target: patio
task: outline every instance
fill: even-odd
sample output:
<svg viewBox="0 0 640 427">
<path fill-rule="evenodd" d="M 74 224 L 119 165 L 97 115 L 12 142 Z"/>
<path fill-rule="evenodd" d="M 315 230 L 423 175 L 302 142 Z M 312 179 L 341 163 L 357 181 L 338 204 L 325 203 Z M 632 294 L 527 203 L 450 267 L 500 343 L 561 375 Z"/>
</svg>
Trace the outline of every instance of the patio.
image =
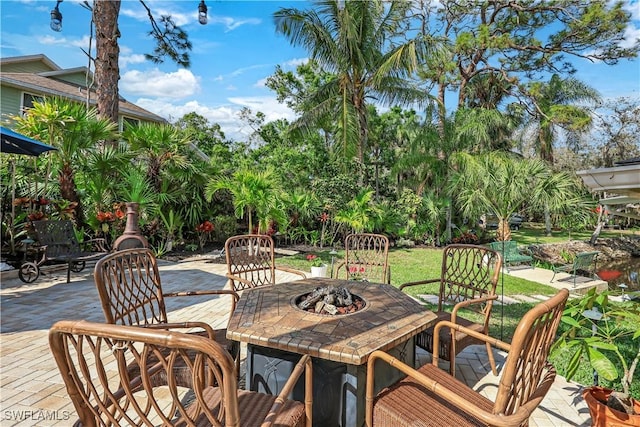
<svg viewBox="0 0 640 427">
<path fill-rule="evenodd" d="M 51 272 L 27 286 L 17 278 L 3 277 L 0 292 L 1 321 L 0 336 L 0 422 L 3 426 L 68 426 L 76 420 L 75 411 L 68 397 L 49 349 L 47 335 L 48 329 L 55 321 L 65 319 L 83 319 L 102 322 L 104 319 L 92 277 L 92 266 L 74 275 L 71 283 L 66 284 L 65 270 Z M 580 395 L 580 386 L 557 376 L 553 387 L 541 405 L 533 414 L 530 421 L 530 426 L 589 426 L 590 422 L 588 411 Z M 176 263 L 159 262 L 164 291 L 218 289 L 226 287 L 226 265 L 199 260 Z M 229 302 L 224 297 L 210 296 L 167 300 L 169 315 L 172 321 L 195 320 L 207 321 L 215 328 L 224 327 L 228 319 Z M 483 346 L 471 346 L 457 357 L 457 376 L 487 396 L 495 392 L 497 380 L 491 373 Z M 286 273 L 277 275 L 279 282 L 296 279 L 296 275 Z M 426 363 L 430 357 L 428 353 L 418 352 L 419 363 Z M 496 362 L 501 365 L 505 355 L 497 354 Z M 241 369 L 244 373 L 244 362 Z"/>
</svg>

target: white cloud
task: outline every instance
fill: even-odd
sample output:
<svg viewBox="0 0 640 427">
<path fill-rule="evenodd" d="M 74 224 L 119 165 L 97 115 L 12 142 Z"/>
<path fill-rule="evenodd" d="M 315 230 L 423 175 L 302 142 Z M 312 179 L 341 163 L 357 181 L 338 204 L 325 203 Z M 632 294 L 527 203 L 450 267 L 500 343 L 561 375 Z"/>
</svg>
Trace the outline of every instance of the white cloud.
<svg viewBox="0 0 640 427">
<path fill-rule="evenodd" d="M 88 50 L 90 42 L 90 38 L 88 35 L 84 35 L 81 39 L 74 40 L 70 40 L 69 43 L 72 46 L 79 47 L 83 49 Z M 95 49 L 96 43 L 95 38 L 93 41 L 93 49 Z"/>
<path fill-rule="evenodd" d="M 203 116 L 211 123 L 216 123 L 220 125 L 222 130 L 228 139 L 240 140 L 244 139 L 249 132 L 245 124 L 240 121 L 239 116 L 239 109 L 228 105 L 215 107 L 211 107 L 201 104 L 197 101 L 190 101 L 180 105 L 154 99 L 140 98 L 135 103 L 139 106 L 157 114 L 171 122 L 174 122 L 186 114 L 191 112 L 195 112 Z"/>
<path fill-rule="evenodd" d="M 272 66 L 268 64 L 257 64 L 246 67 L 239 68 L 231 72 L 224 75 L 219 75 L 211 79 L 214 81 L 223 81 L 227 79 L 240 76 L 251 70 L 267 68 Z"/>
<path fill-rule="evenodd" d="M 622 48 L 630 48 L 634 46 L 640 39 L 640 28 L 634 27 L 635 26 L 630 26 L 625 29 L 624 36 L 624 40 L 619 43 Z"/>
<path fill-rule="evenodd" d="M 212 24 L 220 23 L 224 25 L 226 29 L 226 32 L 232 31 L 238 28 L 243 25 L 258 25 L 262 23 L 261 19 L 255 18 L 250 18 L 241 20 L 237 20 L 231 17 L 213 16 L 209 16 L 209 23 L 214 23 Z"/>
<path fill-rule="evenodd" d="M 309 60 L 308 56 L 307 58 L 295 58 L 287 61 L 282 64 L 283 67 L 288 67 L 295 68 L 300 65 L 307 63 Z"/>
<path fill-rule="evenodd" d="M 294 112 L 285 105 L 278 102 L 275 97 L 265 96 L 256 96 L 252 97 L 235 97 L 229 98 L 229 101 L 239 106 L 248 108 L 255 112 L 259 111 L 265 114 L 265 118 L 267 122 L 282 119 L 287 119 L 291 122 L 295 117 Z"/>
<path fill-rule="evenodd" d="M 197 20 L 197 7 L 192 13 L 186 14 L 175 10 L 171 10 L 164 8 L 157 8 L 152 4 L 148 4 L 156 21 L 160 21 L 161 16 L 171 16 L 175 24 L 179 26 L 186 25 Z M 142 22 L 148 22 L 149 18 L 146 10 L 141 4 L 140 7 L 135 9 L 123 8 L 120 12 L 121 15 L 129 17 Z"/>
<path fill-rule="evenodd" d="M 127 68 L 128 64 L 138 64 L 143 63 L 147 60 L 143 54 L 138 54 L 122 55 L 122 53 L 119 57 L 119 65 L 123 68 Z"/>
<path fill-rule="evenodd" d="M 141 96 L 167 98 L 179 99 L 194 95 L 200 90 L 200 78 L 194 75 L 191 71 L 184 69 L 180 69 L 175 72 L 169 73 L 165 73 L 157 69 L 145 71 L 132 70 L 125 73 L 121 76 L 120 88 L 123 93 L 129 93 L 133 95 Z"/>
<path fill-rule="evenodd" d="M 260 111 L 264 113 L 267 121 L 285 118 L 291 120 L 295 117 L 294 113 L 285 106 L 278 103 L 275 98 L 267 97 L 254 97 L 246 98 L 229 98 L 230 104 L 215 106 L 208 106 L 194 100 L 181 104 L 155 99 L 141 98 L 134 102 L 141 107 L 155 113 L 171 122 L 175 121 L 190 112 L 195 112 L 203 116 L 211 123 L 218 123 L 228 139 L 243 140 L 254 131 L 248 125 L 240 120 L 239 114 L 242 107 L 248 107 L 254 112 Z"/>
<path fill-rule="evenodd" d="M 143 54 L 135 54 L 132 49 L 125 45 L 120 45 L 119 66 L 126 69 L 129 64 L 136 64 L 143 63 L 147 60 Z"/>
</svg>

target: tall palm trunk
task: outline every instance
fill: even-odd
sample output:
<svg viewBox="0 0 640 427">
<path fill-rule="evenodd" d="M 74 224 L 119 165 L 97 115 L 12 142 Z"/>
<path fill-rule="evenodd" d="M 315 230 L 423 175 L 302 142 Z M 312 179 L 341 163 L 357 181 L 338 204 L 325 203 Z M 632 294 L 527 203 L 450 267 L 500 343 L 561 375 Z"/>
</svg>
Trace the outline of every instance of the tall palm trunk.
<svg viewBox="0 0 640 427">
<path fill-rule="evenodd" d="M 507 218 L 499 218 L 498 224 L 497 235 L 497 240 L 500 241 L 506 241 L 511 240 L 511 232 L 509 224 L 509 219 Z"/>
<path fill-rule="evenodd" d="M 120 33 L 117 25 L 121 0 L 96 0 L 94 5 L 93 18 L 95 23 L 96 39 L 96 49 L 97 53 L 95 74 L 97 93 L 97 104 L 98 112 L 101 117 L 110 119 L 114 123 L 118 123 L 119 93 L 118 89 L 119 71 L 119 49 L 118 40 Z"/>
<path fill-rule="evenodd" d="M 58 179 L 59 180 L 60 194 L 63 199 L 72 202 L 78 203 L 74 209 L 74 217 L 78 228 L 82 228 L 85 222 L 81 201 L 77 193 L 77 189 L 74 178 L 74 171 L 69 163 L 65 163 L 60 171 Z"/>
</svg>

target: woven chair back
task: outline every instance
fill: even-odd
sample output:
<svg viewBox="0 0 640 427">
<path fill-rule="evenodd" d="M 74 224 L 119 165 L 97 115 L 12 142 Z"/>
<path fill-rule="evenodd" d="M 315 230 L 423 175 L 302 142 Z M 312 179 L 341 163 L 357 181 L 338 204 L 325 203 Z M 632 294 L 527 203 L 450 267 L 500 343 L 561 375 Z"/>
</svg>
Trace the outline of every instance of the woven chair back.
<svg viewBox="0 0 640 427">
<path fill-rule="evenodd" d="M 440 288 L 439 295 L 438 311 L 443 311 L 444 303 L 456 303 L 471 299 L 495 295 L 501 264 L 501 258 L 499 253 L 483 246 L 454 244 L 446 247 L 443 253 Z M 487 322 L 492 307 L 493 299 L 484 304 L 474 304 L 467 308 L 484 314 Z"/>
<path fill-rule="evenodd" d="M 225 244 L 225 251 L 228 270 L 228 276 L 234 276 L 244 280 L 236 280 L 230 278 L 231 285 L 233 290 L 238 291 L 266 286 L 271 286 L 275 284 L 275 262 L 274 241 L 269 235 L 263 235 L 251 234 L 230 237 Z"/>
<path fill-rule="evenodd" d="M 371 282 L 384 283 L 389 283 L 390 279 L 388 259 L 389 240 L 386 236 L 378 234 L 361 233 L 359 234 L 350 234 L 345 239 L 345 265 L 347 278 L 352 279 L 366 280 Z"/>
<path fill-rule="evenodd" d="M 555 296 L 531 309 L 520 321 L 515 331 L 504 367 L 493 412 L 497 414 L 513 414 L 522 405 L 530 400 L 535 393 L 544 388 L 544 383 L 553 382 L 555 375 L 555 369 L 547 360 L 551 345 L 555 339 L 556 334 L 569 293 L 567 289 L 562 289 Z"/>
<path fill-rule="evenodd" d="M 118 325 L 108 325 L 83 321 L 61 321 L 53 325 L 48 335 L 51 349 L 79 418 L 81 425 L 88 426 L 192 425 L 239 426 L 239 414 L 236 390 L 237 386 L 233 359 L 217 342 L 202 337 L 166 331 Z M 191 374 L 192 391 L 176 385 L 173 366 L 178 363 L 193 367 Z M 164 386 L 154 386 L 152 379 L 154 375 L 167 375 L 168 380 Z M 130 375 L 132 365 L 138 365 L 137 376 Z"/>
<path fill-rule="evenodd" d="M 156 259 L 151 250 L 146 248 L 135 248 L 114 252 L 100 259 L 96 264 L 94 270 L 94 278 L 105 317 L 107 323 L 138 326 L 152 324 L 167 323 L 166 309 L 161 286 L 161 282 Z"/>
</svg>

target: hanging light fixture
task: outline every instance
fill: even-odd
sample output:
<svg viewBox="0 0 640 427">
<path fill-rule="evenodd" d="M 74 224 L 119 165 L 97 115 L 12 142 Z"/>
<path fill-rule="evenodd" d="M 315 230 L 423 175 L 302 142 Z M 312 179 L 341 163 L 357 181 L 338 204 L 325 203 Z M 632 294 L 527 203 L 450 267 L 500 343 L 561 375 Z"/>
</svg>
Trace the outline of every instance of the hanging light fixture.
<svg viewBox="0 0 640 427">
<path fill-rule="evenodd" d="M 205 25 L 206 25 L 208 21 L 207 12 L 207 7 L 204 0 L 201 0 L 201 1 L 198 7 L 198 20 L 200 24 Z"/>
<path fill-rule="evenodd" d="M 55 8 L 51 11 L 51 16 L 50 27 L 53 31 L 60 32 L 62 29 L 62 15 L 60 11 L 59 10 L 59 4 L 64 0 L 57 0 Z"/>
</svg>

